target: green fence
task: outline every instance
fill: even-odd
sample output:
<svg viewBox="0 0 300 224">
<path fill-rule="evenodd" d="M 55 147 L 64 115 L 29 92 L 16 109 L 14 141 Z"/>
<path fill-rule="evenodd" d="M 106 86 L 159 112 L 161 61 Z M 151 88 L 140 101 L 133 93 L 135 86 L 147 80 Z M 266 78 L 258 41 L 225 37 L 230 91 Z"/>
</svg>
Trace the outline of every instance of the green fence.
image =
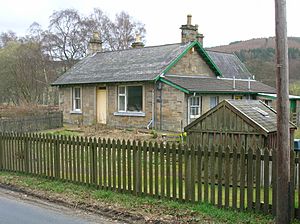
<svg viewBox="0 0 300 224">
<path fill-rule="evenodd" d="M 45 177 L 66 180 L 78 183 L 97 186 L 102 189 L 107 189 L 142 196 L 148 195 L 153 197 L 192 202 L 206 202 L 221 207 L 261 212 L 275 215 L 276 175 L 275 153 L 268 150 L 231 148 L 220 146 L 206 147 L 194 147 L 188 148 L 187 146 L 139 142 L 121 141 L 75 137 L 56 136 L 37 134 L 0 134 L 0 170 L 7 171 L 16 171 Z M 299 154 L 291 151 L 291 184 L 292 194 L 291 213 L 292 217 L 299 217 L 300 188 L 299 183 Z"/>
</svg>

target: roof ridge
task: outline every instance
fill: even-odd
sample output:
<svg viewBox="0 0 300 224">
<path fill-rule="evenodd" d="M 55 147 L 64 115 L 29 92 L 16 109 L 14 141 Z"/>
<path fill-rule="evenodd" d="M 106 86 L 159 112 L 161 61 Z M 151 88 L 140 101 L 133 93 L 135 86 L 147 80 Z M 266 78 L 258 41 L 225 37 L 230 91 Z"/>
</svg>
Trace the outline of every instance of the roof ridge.
<svg viewBox="0 0 300 224">
<path fill-rule="evenodd" d="M 167 44 L 157 45 L 151 46 L 147 46 L 140 48 L 130 48 L 126 49 L 114 50 L 100 51 L 95 53 L 95 55 L 98 54 L 108 53 L 119 52 L 129 51 L 134 50 L 138 50 L 151 48 L 164 47 L 164 46 L 179 45 L 184 46 L 188 44 L 189 43 L 173 43 L 171 44 Z"/>
<path fill-rule="evenodd" d="M 209 49 L 204 49 L 208 52 L 221 53 L 233 55 L 235 55 L 234 52 L 228 52 L 222 51 L 214 50 L 207 48 Z"/>
</svg>

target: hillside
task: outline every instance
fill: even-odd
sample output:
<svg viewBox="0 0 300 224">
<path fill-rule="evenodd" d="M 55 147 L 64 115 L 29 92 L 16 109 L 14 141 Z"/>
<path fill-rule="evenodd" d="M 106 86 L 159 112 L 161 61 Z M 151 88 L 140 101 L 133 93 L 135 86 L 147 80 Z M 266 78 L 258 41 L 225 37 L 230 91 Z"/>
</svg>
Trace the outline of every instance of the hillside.
<svg viewBox="0 0 300 224">
<path fill-rule="evenodd" d="M 228 45 L 219 46 L 210 48 L 210 50 L 225 52 L 234 53 L 244 62 L 251 73 L 255 75 L 256 79 L 270 85 L 275 86 L 275 68 L 274 64 L 275 54 L 275 37 L 271 37 L 265 38 L 254 39 L 243 41 L 237 41 L 233 42 Z M 289 61 L 290 79 L 290 83 L 294 83 L 296 81 L 300 82 L 300 37 L 288 37 L 289 53 Z"/>
</svg>

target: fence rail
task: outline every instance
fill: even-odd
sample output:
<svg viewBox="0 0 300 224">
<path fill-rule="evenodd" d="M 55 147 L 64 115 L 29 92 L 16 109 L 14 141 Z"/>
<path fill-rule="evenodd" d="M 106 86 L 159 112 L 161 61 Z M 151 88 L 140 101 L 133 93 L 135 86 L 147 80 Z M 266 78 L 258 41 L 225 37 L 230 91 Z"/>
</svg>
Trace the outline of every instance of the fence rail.
<svg viewBox="0 0 300 224">
<path fill-rule="evenodd" d="M 234 147 L 232 148 L 220 146 L 201 146 L 189 148 L 183 145 L 136 142 L 76 137 L 55 136 L 40 134 L 27 134 L 1 133 L 0 138 L 0 171 L 16 171 L 41 176 L 97 186 L 102 189 L 108 189 L 120 192 L 125 192 L 140 196 L 148 195 L 153 197 L 192 202 L 206 202 L 221 207 L 261 212 L 275 215 L 276 178 L 275 174 L 276 166 L 276 153 L 266 149 L 247 149 Z M 291 207 L 291 217 L 300 217 L 299 202 L 300 202 L 299 185 L 299 153 L 291 152 L 291 196 L 292 200 Z"/>
</svg>

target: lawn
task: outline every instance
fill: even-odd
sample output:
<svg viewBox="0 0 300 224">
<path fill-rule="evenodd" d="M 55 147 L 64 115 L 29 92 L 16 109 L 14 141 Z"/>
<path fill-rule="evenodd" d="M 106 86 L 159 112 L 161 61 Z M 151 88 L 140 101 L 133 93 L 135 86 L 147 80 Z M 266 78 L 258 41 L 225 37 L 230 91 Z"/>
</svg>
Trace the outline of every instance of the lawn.
<svg viewBox="0 0 300 224">
<path fill-rule="evenodd" d="M 33 192 L 46 198 L 56 198 L 62 201 L 68 202 L 73 205 L 86 205 L 87 208 L 93 206 L 96 208 L 108 208 L 116 210 L 143 217 L 147 220 L 162 220 L 168 223 L 176 221 L 180 223 L 267 223 L 275 223 L 271 216 L 246 212 L 239 212 L 228 209 L 219 209 L 213 206 L 203 203 L 196 204 L 188 203 L 182 203 L 175 201 L 163 200 L 146 197 L 138 197 L 127 194 L 123 194 L 111 191 L 104 190 L 100 190 L 95 187 L 70 183 L 65 181 L 51 180 L 42 177 L 30 176 L 18 173 L 0 172 L 0 183 L 3 184 L 17 187 L 29 192 Z M 299 221 L 295 221 L 292 223 L 300 223 Z"/>
</svg>

